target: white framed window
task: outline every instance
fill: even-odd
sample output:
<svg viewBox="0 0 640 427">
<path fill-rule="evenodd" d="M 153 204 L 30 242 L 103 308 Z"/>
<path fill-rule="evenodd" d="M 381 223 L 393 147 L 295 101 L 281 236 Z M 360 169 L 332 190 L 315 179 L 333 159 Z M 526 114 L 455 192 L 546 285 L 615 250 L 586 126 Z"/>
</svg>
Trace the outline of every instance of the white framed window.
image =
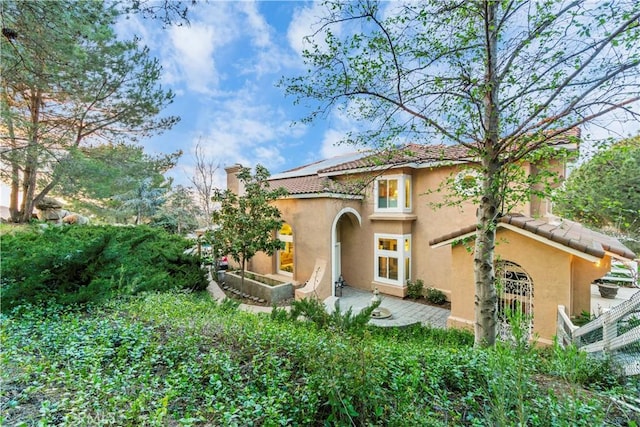
<svg viewBox="0 0 640 427">
<path fill-rule="evenodd" d="M 380 212 L 410 212 L 412 204 L 411 175 L 388 175 L 376 179 L 375 184 L 375 211 Z"/>
<path fill-rule="evenodd" d="M 375 281 L 402 286 L 411 278 L 410 274 L 411 270 L 411 235 L 374 234 L 375 246 L 374 277 Z"/>
</svg>

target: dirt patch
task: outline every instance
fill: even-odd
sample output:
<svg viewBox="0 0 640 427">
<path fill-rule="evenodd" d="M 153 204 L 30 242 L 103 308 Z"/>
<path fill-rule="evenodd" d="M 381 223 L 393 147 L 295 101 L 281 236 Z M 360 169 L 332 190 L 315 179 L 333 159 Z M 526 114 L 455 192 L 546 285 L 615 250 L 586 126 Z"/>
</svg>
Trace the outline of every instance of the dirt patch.
<svg viewBox="0 0 640 427">
<path fill-rule="evenodd" d="M 228 287 L 223 281 L 220 285 L 220 289 L 224 292 L 227 298 L 235 300 L 242 304 L 259 306 L 270 307 L 276 306 L 277 307 L 282 307 L 291 305 L 292 299 L 283 300 L 273 304 L 268 303 L 266 300 L 258 299 L 246 294 L 238 293 L 234 292 L 232 287 Z"/>
<path fill-rule="evenodd" d="M 451 310 L 451 303 L 448 301 L 442 304 L 436 304 L 429 301 L 425 298 L 423 297 L 416 299 L 406 297 L 402 300 L 414 302 L 435 307 Z"/>
</svg>

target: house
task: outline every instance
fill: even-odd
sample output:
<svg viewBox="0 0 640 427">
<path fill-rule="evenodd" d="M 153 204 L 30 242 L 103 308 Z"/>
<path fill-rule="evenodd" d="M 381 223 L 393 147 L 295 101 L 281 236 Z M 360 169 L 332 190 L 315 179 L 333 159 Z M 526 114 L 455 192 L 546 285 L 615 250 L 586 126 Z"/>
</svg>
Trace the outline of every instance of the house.
<svg viewBox="0 0 640 427">
<path fill-rule="evenodd" d="M 501 217 L 498 222 L 496 236 L 496 273 L 500 287 L 498 309 L 499 331 L 509 331 L 508 323 L 504 316 L 505 308 L 521 308 L 523 313 L 531 315 L 529 323 L 529 335 L 536 333 L 541 343 L 550 344 L 555 336 L 558 304 L 565 306 L 570 316 L 578 316 L 583 312 L 591 313 L 591 283 L 610 272 L 612 259 L 633 260 L 636 255 L 615 239 L 587 228 L 575 222 L 553 217 L 537 218 L 514 214 Z M 474 277 L 472 257 L 464 246 L 474 243 L 475 226 L 469 226 L 430 241 L 432 248 L 451 247 L 451 282 L 466 284 L 453 287 L 451 297 L 452 305 L 448 325 L 454 327 L 472 328 L 474 316 Z"/>
<path fill-rule="evenodd" d="M 404 297 L 407 292 L 407 280 L 423 279 L 425 286 L 441 290 L 452 304 L 449 326 L 468 327 L 473 325 L 474 296 L 473 263 L 463 246 L 457 243 L 464 237 L 473 238 L 476 207 L 471 201 L 455 206 L 435 207 L 442 202 L 444 193 L 437 190 L 448 179 L 457 191 L 466 192 L 475 185 L 475 172 L 468 167 L 473 161 L 465 147 L 444 145 L 430 146 L 409 144 L 401 150 L 394 150 L 385 155 L 358 152 L 331 158 L 271 176 L 271 187 L 285 187 L 289 195 L 275 202 L 285 223 L 279 234 L 286 247 L 273 257 L 258 253 L 250 262 L 249 269 L 259 273 L 281 275 L 298 284 L 295 294 L 297 299 L 313 297 L 323 300 L 336 294 L 336 285 L 342 281 L 353 287 L 369 291 L 376 289 L 382 294 Z M 555 332 L 555 309 L 562 303 L 575 315 L 589 306 L 589 283 L 607 273 L 613 255 L 627 258 L 635 256 L 618 242 L 593 239 L 587 243 L 585 230 L 584 246 L 575 247 L 574 238 L 560 239 L 560 232 L 545 233 L 545 227 L 539 225 L 533 233 L 528 227 L 534 224 L 522 218 L 543 222 L 550 212 L 548 200 L 533 199 L 502 219 L 497 252 L 501 256 L 499 270 L 508 283 L 501 298 L 511 304 L 523 304 L 534 317 L 532 331 L 538 332 L 543 339 L 550 340 Z M 229 190 L 241 193 L 242 189 L 236 175 L 241 165 L 226 167 Z M 548 166 L 563 177 L 567 166 L 560 161 L 552 161 Z M 577 146 L 565 140 L 557 144 L 576 151 Z M 539 165 L 524 164 L 527 173 L 535 173 Z"/>
</svg>

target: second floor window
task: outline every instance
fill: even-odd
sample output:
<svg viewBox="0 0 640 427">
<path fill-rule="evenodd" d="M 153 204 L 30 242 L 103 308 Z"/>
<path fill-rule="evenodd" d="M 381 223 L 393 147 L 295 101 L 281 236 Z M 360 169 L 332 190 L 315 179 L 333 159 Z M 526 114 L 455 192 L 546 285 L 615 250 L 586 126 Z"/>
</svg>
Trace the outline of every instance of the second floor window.
<svg viewBox="0 0 640 427">
<path fill-rule="evenodd" d="M 394 175 L 392 176 L 384 176 L 376 180 L 375 185 L 375 192 L 376 200 L 375 211 L 384 212 L 411 212 L 411 177 L 407 175 Z"/>
</svg>

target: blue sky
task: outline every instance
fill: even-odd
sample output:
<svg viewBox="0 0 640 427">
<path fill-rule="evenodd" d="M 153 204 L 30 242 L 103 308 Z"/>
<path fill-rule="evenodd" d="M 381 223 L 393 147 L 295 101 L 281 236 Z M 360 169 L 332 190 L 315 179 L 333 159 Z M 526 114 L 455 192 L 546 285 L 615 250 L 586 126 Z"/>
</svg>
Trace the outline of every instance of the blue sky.
<svg viewBox="0 0 640 427">
<path fill-rule="evenodd" d="M 336 114 L 314 124 L 294 124 L 309 111 L 303 106 L 294 106 L 294 98 L 284 97 L 284 90 L 275 86 L 281 77 L 301 74 L 305 68 L 300 55 L 303 37 L 311 32 L 312 25 L 318 21 L 318 6 L 312 2 L 294 1 L 251 2 L 247 1 L 222 1 L 207 3 L 200 2 L 190 11 L 190 25 L 163 29 L 159 22 L 136 17 L 120 22 L 118 32 L 125 36 L 138 35 L 160 61 L 163 68 L 162 85 L 176 93 L 174 103 L 163 113 L 181 116 L 182 121 L 170 131 L 143 142 L 148 153 L 166 153 L 180 149 L 185 151 L 178 165 L 170 174 L 177 184 L 189 185 L 188 177 L 193 175 L 193 148 L 199 141 L 208 158 L 220 164 L 218 186 L 225 187 L 224 167 L 236 163 L 247 166 L 264 165 L 274 174 L 300 165 L 354 150 L 353 146 L 336 145 L 348 129 L 349 122 Z"/>
<path fill-rule="evenodd" d="M 199 142 L 207 157 L 220 165 L 216 179 L 216 187 L 225 188 L 224 167 L 237 163 L 252 167 L 259 163 L 268 168 L 273 174 L 305 164 L 355 150 L 354 146 L 336 145 L 353 126 L 349 120 L 336 112 L 311 124 L 294 124 L 309 112 L 304 106 L 294 106 L 294 99 L 285 97 L 283 89 L 275 85 L 284 76 L 300 75 L 306 70 L 301 57 L 304 36 L 311 34 L 323 11 L 320 3 L 311 1 L 236 1 L 200 1 L 190 9 L 190 25 L 165 28 L 158 22 L 134 16 L 119 23 L 118 31 L 123 37 L 139 36 L 163 65 L 162 85 L 176 93 L 175 102 L 163 113 L 181 116 L 181 122 L 168 132 L 143 142 L 148 153 L 168 153 L 182 148 L 184 153 L 177 167 L 169 173 L 176 184 L 189 185 L 189 177 L 193 175 L 194 146 Z M 608 134 L 599 126 L 583 127 L 583 137 L 601 139 L 610 136 L 619 138 L 640 132 L 640 123 L 628 123 L 622 126 L 606 121 L 602 123 L 614 131 Z"/>
<path fill-rule="evenodd" d="M 284 76 L 296 76 L 305 72 L 301 54 L 304 36 L 309 35 L 324 12 L 319 1 L 210 1 L 200 0 L 190 10 L 190 26 L 163 28 L 160 22 L 134 15 L 118 23 L 117 31 L 124 38 L 139 37 L 163 66 L 161 84 L 176 93 L 175 102 L 162 113 L 183 118 L 171 131 L 142 142 L 150 154 L 168 153 L 181 149 L 184 153 L 177 166 L 169 174 L 176 184 L 190 185 L 189 177 L 193 176 L 194 148 L 199 141 L 208 158 L 220 165 L 216 178 L 216 186 L 223 189 L 226 185 L 224 167 L 237 163 L 252 167 L 260 163 L 274 174 L 305 164 L 355 150 L 354 146 L 336 145 L 353 127 L 353 123 L 336 112 L 311 124 L 294 124 L 310 111 L 303 106 L 294 106 L 294 99 L 285 97 L 283 89 L 275 85 Z M 627 123 L 623 125 L 605 120 L 603 124 L 614 131 L 610 135 L 597 126 L 583 129 L 583 136 L 590 135 L 595 140 L 612 135 L 619 138 L 640 132 L 640 123 Z M 0 205 L 8 204 L 8 190 L 0 184 Z"/>
</svg>

